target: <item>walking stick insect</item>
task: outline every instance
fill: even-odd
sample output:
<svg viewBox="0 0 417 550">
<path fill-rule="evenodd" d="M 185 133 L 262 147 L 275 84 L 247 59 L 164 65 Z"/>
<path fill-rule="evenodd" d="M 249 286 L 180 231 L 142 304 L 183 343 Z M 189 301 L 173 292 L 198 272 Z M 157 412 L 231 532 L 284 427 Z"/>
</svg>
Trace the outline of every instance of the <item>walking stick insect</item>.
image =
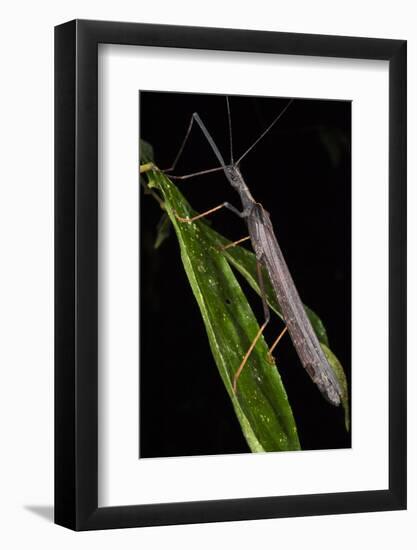
<svg viewBox="0 0 417 550">
<path fill-rule="evenodd" d="M 193 114 L 183 141 L 172 166 L 163 172 L 172 172 L 175 168 L 195 122 L 204 135 L 220 163 L 220 167 L 181 176 L 168 176 L 174 179 L 184 179 L 217 171 L 223 171 L 228 181 L 239 195 L 242 206 L 241 212 L 230 203 L 225 202 L 191 218 L 184 218 L 176 215 L 179 222 L 192 223 L 224 208 L 230 210 L 246 222 L 249 235 L 229 245 L 233 246 L 250 239 L 257 261 L 257 275 L 263 307 L 264 321 L 243 358 L 234 375 L 233 382 L 233 392 L 237 392 L 238 379 L 254 348 L 270 320 L 270 313 L 265 294 L 262 266 L 265 268 L 279 303 L 286 326 L 268 351 L 270 356 L 287 329 L 295 349 L 303 366 L 324 397 L 336 407 L 341 403 L 341 387 L 320 345 L 294 283 L 275 235 L 269 214 L 261 204 L 254 199 L 242 175 L 239 166 L 243 159 L 273 127 L 289 108 L 293 101 L 292 98 L 263 132 L 235 162 L 233 157 L 231 117 L 228 96 L 226 98 L 229 129 L 230 151 L 230 163 L 226 164 L 221 153 L 197 112 Z"/>
</svg>

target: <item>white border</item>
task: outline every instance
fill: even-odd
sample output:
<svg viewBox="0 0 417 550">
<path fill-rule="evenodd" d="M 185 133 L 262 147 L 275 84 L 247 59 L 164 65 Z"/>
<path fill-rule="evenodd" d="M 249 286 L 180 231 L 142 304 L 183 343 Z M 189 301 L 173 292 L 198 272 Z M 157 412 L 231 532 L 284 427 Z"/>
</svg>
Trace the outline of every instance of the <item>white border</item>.
<svg viewBox="0 0 417 550">
<path fill-rule="evenodd" d="M 99 506 L 346 491 L 386 489 L 388 485 L 388 68 L 387 62 L 201 51 L 129 46 L 103 45 L 99 47 L 99 169 L 100 173 L 99 210 Z M 353 445 L 350 450 L 258 454 L 138 460 L 138 275 L 139 252 L 138 229 L 138 89 L 299 97 L 353 99 L 352 178 L 353 219 L 352 225 L 353 270 L 352 275 L 353 313 L 352 396 Z"/>
</svg>

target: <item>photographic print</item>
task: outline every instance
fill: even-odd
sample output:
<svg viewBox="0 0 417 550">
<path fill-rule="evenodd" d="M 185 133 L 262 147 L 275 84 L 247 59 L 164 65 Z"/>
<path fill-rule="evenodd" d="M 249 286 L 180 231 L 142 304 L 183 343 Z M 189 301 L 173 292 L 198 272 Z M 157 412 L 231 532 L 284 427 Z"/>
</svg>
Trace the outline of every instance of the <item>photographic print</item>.
<svg viewBox="0 0 417 550">
<path fill-rule="evenodd" d="M 140 458 L 157 457 L 342 448 L 350 447 L 350 292 L 351 164 L 350 154 L 351 102 L 343 101 L 193 94 L 145 91 L 140 93 L 140 174 L 142 190 L 140 213 L 140 315 Z"/>
</svg>

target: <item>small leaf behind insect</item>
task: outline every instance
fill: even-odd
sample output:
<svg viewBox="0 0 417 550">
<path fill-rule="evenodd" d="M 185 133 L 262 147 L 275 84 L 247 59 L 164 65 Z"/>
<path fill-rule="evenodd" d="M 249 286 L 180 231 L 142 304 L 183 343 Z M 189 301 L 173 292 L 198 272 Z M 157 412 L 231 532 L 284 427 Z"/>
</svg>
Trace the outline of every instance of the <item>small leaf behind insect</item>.
<svg viewBox="0 0 417 550">
<path fill-rule="evenodd" d="M 144 164 L 155 161 L 154 160 L 154 151 L 152 145 L 146 141 L 142 139 L 140 141 L 140 164 Z"/>
<path fill-rule="evenodd" d="M 165 212 L 160 219 L 157 226 L 157 233 L 154 245 L 154 249 L 158 249 L 166 239 L 170 236 L 171 232 L 172 225 L 168 216 Z"/>
<path fill-rule="evenodd" d="M 341 400 L 345 415 L 345 428 L 349 433 L 350 427 L 350 412 L 349 405 L 348 388 L 346 376 L 342 366 L 337 358 L 329 348 L 325 345 L 321 344 L 323 350 L 339 382 L 341 389 Z"/>
<path fill-rule="evenodd" d="M 219 249 L 215 234 L 205 222 L 183 223 L 178 221 L 176 214 L 184 217 L 193 215 L 192 209 L 173 183 L 161 173 L 155 170 L 147 175 L 151 186 L 156 188 L 162 193 L 167 212 L 173 225 L 180 245 L 181 255 L 184 267 L 203 319 L 214 359 L 241 426 L 242 431 L 252 452 L 299 450 L 300 446 L 295 423 L 290 405 L 278 371 L 267 360 L 268 347 L 261 337 L 239 379 L 237 395 L 232 390 L 233 377 L 259 328 L 257 321 L 227 259 Z"/>
</svg>

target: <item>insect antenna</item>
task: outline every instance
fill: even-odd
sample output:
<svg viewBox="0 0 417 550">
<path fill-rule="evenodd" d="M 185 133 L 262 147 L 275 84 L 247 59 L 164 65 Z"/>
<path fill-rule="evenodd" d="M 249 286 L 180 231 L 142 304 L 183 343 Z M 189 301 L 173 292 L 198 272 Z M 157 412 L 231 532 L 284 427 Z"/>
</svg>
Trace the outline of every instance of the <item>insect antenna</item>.
<svg viewBox="0 0 417 550">
<path fill-rule="evenodd" d="M 230 152 L 230 162 L 232 166 L 234 164 L 233 151 L 232 130 L 231 116 L 229 98 L 230 97 L 226 96 L 227 111 L 228 117 L 229 136 Z"/>
<path fill-rule="evenodd" d="M 252 144 L 239 158 L 236 162 L 235 164 L 238 165 L 243 159 L 259 142 L 271 129 L 278 121 L 283 115 L 294 100 L 292 97 L 287 104 L 275 118 L 271 123 L 262 133 Z"/>
</svg>

